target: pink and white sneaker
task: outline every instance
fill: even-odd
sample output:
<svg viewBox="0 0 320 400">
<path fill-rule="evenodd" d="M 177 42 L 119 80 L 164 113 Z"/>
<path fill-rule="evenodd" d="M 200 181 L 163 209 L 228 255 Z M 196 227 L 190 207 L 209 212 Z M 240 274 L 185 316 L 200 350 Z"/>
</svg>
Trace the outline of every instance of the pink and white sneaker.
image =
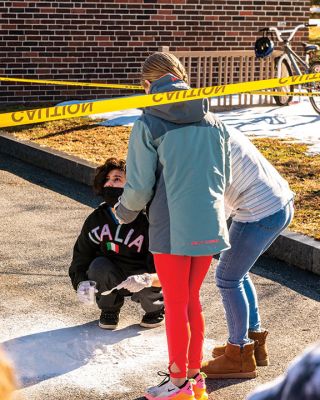
<svg viewBox="0 0 320 400">
<path fill-rule="evenodd" d="M 208 394 L 206 390 L 205 378 L 207 377 L 205 373 L 201 372 L 200 371 L 192 380 L 196 383 L 193 383 L 193 389 L 195 397 L 196 400 L 208 400 Z"/>
<path fill-rule="evenodd" d="M 192 386 L 192 381 L 186 380 L 185 384 L 181 387 L 175 386 L 171 381 L 169 375 L 166 374 L 166 378 L 157 386 L 151 387 L 147 389 L 144 395 L 148 400 L 195 400 L 194 392 Z"/>
</svg>

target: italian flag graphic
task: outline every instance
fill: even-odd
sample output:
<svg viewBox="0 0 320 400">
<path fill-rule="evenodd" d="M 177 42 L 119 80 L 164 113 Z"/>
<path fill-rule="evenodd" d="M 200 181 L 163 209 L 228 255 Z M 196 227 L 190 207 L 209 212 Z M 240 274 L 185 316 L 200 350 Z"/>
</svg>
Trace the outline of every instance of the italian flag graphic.
<svg viewBox="0 0 320 400">
<path fill-rule="evenodd" d="M 107 242 L 106 244 L 107 250 L 109 250 L 113 251 L 117 253 L 119 253 L 119 246 L 116 244 L 111 242 Z"/>
</svg>

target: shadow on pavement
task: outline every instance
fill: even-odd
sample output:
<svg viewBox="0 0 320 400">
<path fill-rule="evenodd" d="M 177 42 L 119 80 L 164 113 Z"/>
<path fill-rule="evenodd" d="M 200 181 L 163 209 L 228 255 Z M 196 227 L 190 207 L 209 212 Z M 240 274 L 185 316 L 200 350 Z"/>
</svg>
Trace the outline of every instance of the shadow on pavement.
<svg viewBox="0 0 320 400">
<path fill-rule="evenodd" d="M 12 339 L 2 343 L 4 349 L 15 364 L 21 387 L 26 387 L 31 386 L 48 379 L 59 376 L 79 368 L 89 363 L 95 356 L 96 350 L 109 351 L 108 346 L 115 344 L 125 339 L 131 338 L 140 335 L 140 331 L 144 329 L 138 325 L 134 325 L 113 331 L 108 331 L 100 329 L 95 320 L 86 324 L 54 330 L 32 334 Z"/>
<path fill-rule="evenodd" d="M 1 154 L 0 161 L 0 168 L 20 177 L 32 183 L 51 190 L 68 197 L 90 207 L 94 208 L 98 206 L 101 201 L 101 199 L 94 195 L 92 188 L 84 184 L 79 183 L 54 173 L 21 161 L 5 154 L 0 153 Z"/>
<path fill-rule="evenodd" d="M 311 272 L 302 270 L 296 267 L 287 264 L 279 260 L 265 256 L 261 256 L 250 271 L 250 273 L 261 276 L 275 282 L 277 282 L 313 300 L 320 301 L 320 276 Z M 216 255 L 212 258 L 218 260 L 220 256 Z"/>
<path fill-rule="evenodd" d="M 279 283 L 313 300 L 320 301 L 320 276 L 308 271 L 305 271 L 287 264 L 278 260 L 264 256 L 259 258 L 259 259 L 251 270 L 252 273 L 263 277 Z"/>
<path fill-rule="evenodd" d="M 286 129 L 299 126 L 314 124 L 318 123 L 319 119 L 318 114 L 306 114 L 299 109 L 298 115 L 300 118 L 299 122 L 293 123 L 287 122 L 292 120 L 293 116 L 292 114 L 283 113 L 284 110 L 278 107 L 273 107 L 264 111 L 263 114 L 252 113 L 250 116 L 247 109 L 242 110 L 240 109 L 230 113 L 221 112 L 220 117 L 226 125 L 231 125 L 242 132 L 251 131 L 251 132 L 255 131 L 259 132 L 267 130 L 269 132 L 273 131 L 277 132 L 283 127 Z M 265 125 L 263 130 L 261 124 L 261 122 Z M 312 111 L 311 107 L 309 111 Z"/>
<path fill-rule="evenodd" d="M 211 379 L 207 378 L 206 381 L 207 390 L 208 394 L 209 394 L 218 390 L 218 389 L 222 389 L 227 387 L 235 385 L 240 384 L 246 381 L 246 379 Z"/>
</svg>

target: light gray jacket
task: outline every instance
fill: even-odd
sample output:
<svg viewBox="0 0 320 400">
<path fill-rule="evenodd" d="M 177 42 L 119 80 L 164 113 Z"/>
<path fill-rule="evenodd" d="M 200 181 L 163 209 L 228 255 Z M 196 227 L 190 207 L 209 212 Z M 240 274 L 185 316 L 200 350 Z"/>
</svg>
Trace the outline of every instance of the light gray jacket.
<svg viewBox="0 0 320 400">
<path fill-rule="evenodd" d="M 228 235 L 224 211 L 224 190 L 230 179 L 230 156 L 229 135 L 224 125 L 209 112 L 207 99 L 190 101 L 145 108 L 140 118 L 135 122 L 130 138 L 127 161 L 127 182 L 116 213 L 125 223 L 131 222 L 146 205 L 149 218 L 149 248 L 151 252 L 195 256 L 215 254 L 229 248 Z M 168 74 L 152 83 L 150 93 L 190 89 L 186 83 Z"/>
</svg>

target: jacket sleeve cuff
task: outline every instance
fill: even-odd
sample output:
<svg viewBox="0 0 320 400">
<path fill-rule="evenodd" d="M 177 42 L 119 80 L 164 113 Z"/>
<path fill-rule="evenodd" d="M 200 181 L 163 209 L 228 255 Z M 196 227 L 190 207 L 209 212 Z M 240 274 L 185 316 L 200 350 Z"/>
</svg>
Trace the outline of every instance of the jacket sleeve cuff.
<svg viewBox="0 0 320 400">
<path fill-rule="evenodd" d="M 135 220 L 138 215 L 141 212 L 139 211 L 133 211 L 128 209 L 120 203 L 116 209 L 115 211 L 117 218 L 118 218 L 126 224 L 130 223 Z"/>
</svg>

